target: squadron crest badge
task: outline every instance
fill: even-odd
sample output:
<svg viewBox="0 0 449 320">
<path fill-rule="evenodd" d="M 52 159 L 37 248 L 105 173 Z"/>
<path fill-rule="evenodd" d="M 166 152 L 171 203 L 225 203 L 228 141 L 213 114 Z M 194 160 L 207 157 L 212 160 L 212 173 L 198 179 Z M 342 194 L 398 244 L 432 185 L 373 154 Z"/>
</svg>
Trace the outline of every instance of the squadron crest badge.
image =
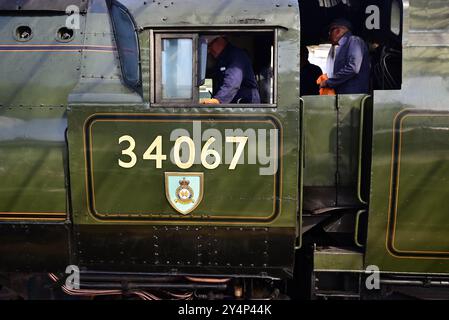
<svg viewBox="0 0 449 320">
<path fill-rule="evenodd" d="M 167 199 L 173 208 L 181 214 L 186 215 L 195 210 L 202 200 L 203 194 L 203 173 L 191 173 L 183 174 L 181 173 L 165 172 L 165 190 Z"/>
</svg>

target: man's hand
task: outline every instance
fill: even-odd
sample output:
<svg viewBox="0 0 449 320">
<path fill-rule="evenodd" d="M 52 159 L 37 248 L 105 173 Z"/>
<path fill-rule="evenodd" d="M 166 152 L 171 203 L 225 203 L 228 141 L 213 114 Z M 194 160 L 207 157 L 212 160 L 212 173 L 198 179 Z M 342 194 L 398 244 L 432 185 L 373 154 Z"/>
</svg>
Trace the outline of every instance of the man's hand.
<svg viewBox="0 0 449 320">
<path fill-rule="evenodd" d="M 327 74 L 322 74 L 317 80 L 317 84 L 321 85 L 320 86 L 320 95 L 336 95 L 335 90 L 331 88 L 328 87 L 328 78 Z"/>
<path fill-rule="evenodd" d="M 203 99 L 199 102 L 202 104 L 220 104 L 220 101 L 218 99 L 212 98 L 210 99 Z"/>
</svg>

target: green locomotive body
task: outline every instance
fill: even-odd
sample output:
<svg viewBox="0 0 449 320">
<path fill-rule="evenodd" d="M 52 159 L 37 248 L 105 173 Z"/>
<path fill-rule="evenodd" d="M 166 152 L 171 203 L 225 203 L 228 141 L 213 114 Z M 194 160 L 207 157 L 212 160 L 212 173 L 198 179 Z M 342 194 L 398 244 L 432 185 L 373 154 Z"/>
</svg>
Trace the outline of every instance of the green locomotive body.
<svg viewBox="0 0 449 320">
<path fill-rule="evenodd" d="M 3 285 L 20 291 L 19 282 L 61 280 L 68 265 L 80 269 L 80 288 L 62 288 L 67 293 L 93 295 L 107 288 L 127 293 L 139 290 L 175 290 L 177 295 L 192 291 L 198 297 L 293 297 L 305 291 L 313 297 L 386 297 L 391 291 L 402 292 L 405 285 L 444 287 L 449 275 L 447 229 L 445 202 L 448 117 L 444 99 L 447 94 L 447 11 L 444 1 L 331 1 L 209 1 L 206 7 L 202 1 L 58 1 L 0 1 L 0 69 L 3 75 L 0 83 L 0 272 L 5 275 Z M 348 13 L 356 15 L 357 31 L 382 49 L 373 64 L 374 92 L 370 95 L 300 96 L 300 45 L 319 45 L 329 18 Z M 209 89 L 210 65 L 205 38 L 225 34 L 230 42 L 245 49 L 252 60 L 262 99 L 261 104 L 230 104 L 208 105 L 199 103 Z M 373 265 L 379 272 L 380 290 L 368 290 L 365 285 Z M 380 26 L 371 30 L 365 22 L 373 5 L 380 10 Z"/>
</svg>

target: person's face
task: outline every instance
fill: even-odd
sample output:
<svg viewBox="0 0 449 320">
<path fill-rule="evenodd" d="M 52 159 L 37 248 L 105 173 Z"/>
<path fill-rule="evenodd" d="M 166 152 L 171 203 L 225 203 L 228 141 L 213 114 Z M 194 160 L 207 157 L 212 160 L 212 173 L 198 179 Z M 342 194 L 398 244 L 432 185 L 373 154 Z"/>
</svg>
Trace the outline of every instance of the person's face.
<svg viewBox="0 0 449 320">
<path fill-rule="evenodd" d="M 208 52 L 215 58 L 217 58 L 223 50 L 226 44 L 225 40 L 223 38 L 219 37 L 212 41 L 208 46 Z"/>
<path fill-rule="evenodd" d="M 340 26 L 334 26 L 330 28 L 329 33 L 329 38 L 330 42 L 334 45 L 338 44 L 338 42 L 344 35 L 348 30 L 347 28 Z"/>
</svg>

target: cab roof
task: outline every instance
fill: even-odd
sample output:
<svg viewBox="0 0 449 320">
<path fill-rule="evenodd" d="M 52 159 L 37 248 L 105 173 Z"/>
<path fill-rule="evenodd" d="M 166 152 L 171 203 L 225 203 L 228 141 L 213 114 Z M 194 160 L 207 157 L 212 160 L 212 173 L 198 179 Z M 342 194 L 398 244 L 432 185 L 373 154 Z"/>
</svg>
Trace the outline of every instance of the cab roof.
<svg viewBox="0 0 449 320">
<path fill-rule="evenodd" d="M 299 29 L 299 12 L 297 0 L 196 0 L 119 0 L 125 6 L 133 16 L 136 22 L 139 27 L 158 27 L 187 26 L 191 27 L 204 26 L 234 26 L 239 25 L 278 26 L 295 29 Z"/>
<path fill-rule="evenodd" d="M 80 12 L 85 12 L 88 4 L 88 0 L 0 0 L 0 10 L 5 11 L 46 11 L 65 12 L 67 7 L 71 5 L 75 5 L 80 8 Z"/>
</svg>

